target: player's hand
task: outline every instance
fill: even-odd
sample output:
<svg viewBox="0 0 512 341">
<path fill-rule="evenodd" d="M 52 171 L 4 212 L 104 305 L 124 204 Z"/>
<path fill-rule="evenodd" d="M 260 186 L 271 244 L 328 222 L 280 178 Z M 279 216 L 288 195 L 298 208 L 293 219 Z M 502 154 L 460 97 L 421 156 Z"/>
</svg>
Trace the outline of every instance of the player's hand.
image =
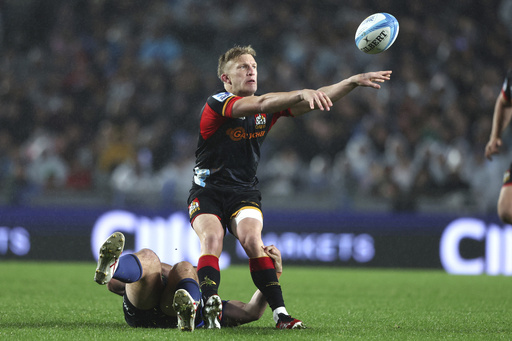
<svg viewBox="0 0 512 341">
<path fill-rule="evenodd" d="M 499 150 L 502 144 L 502 142 L 501 138 L 491 138 L 488 142 L 485 149 L 485 157 L 490 160 L 492 160 L 492 155 L 497 154 L 499 154 Z"/>
<path fill-rule="evenodd" d="M 306 89 L 302 89 L 301 94 L 302 100 L 308 102 L 311 110 L 317 109 L 329 111 L 333 104 L 330 98 L 324 92 L 316 90 Z"/>
<path fill-rule="evenodd" d="M 381 85 L 377 83 L 382 83 L 390 79 L 392 71 L 388 70 L 389 71 L 384 71 L 370 72 L 362 74 L 354 75 L 355 79 L 353 81 L 359 86 L 371 87 L 376 89 L 380 89 Z"/>
<path fill-rule="evenodd" d="M 282 262 L 281 254 L 279 249 L 273 245 L 269 245 L 271 246 L 262 246 L 263 249 L 266 254 L 273 260 L 276 270 L 277 273 L 282 272 L 283 269 Z"/>
</svg>

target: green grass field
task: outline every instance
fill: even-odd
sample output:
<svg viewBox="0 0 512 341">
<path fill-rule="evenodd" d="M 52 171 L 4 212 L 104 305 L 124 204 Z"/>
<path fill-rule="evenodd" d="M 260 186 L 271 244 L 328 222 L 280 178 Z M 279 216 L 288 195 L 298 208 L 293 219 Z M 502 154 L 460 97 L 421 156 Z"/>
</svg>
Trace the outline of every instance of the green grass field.
<svg viewBox="0 0 512 341">
<path fill-rule="evenodd" d="M 307 324 L 308 330 L 276 330 L 268 308 L 261 320 L 241 327 L 218 330 L 196 330 L 192 334 L 173 330 L 134 329 L 125 325 L 121 305 L 122 299 L 93 281 L 95 263 L 48 263 L 4 261 L 0 263 L 0 340 L 159 340 L 163 339 L 240 340 L 268 339 L 275 340 L 340 340 L 344 339 L 381 340 L 469 340 L 512 339 L 512 278 L 484 276 L 452 276 L 439 271 L 328 268 L 322 267 L 286 267 L 281 280 L 288 311 Z M 249 300 L 254 290 L 247 267 L 233 266 L 222 272 L 221 297 L 229 299 Z"/>
</svg>

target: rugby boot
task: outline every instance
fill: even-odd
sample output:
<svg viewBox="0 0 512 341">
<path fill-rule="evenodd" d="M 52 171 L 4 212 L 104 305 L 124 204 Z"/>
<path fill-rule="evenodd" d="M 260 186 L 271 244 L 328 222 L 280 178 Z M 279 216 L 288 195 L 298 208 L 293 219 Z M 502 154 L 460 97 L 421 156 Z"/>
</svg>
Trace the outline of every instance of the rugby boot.
<svg viewBox="0 0 512 341">
<path fill-rule="evenodd" d="M 203 318 L 205 323 L 205 327 L 208 329 L 221 329 L 220 321 L 222 317 L 222 301 L 218 295 L 213 295 L 209 297 L 204 306 L 203 314 Z"/>
<path fill-rule="evenodd" d="M 277 330 L 278 329 L 302 329 L 306 328 L 302 322 L 303 321 L 301 321 L 290 316 L 282 313 L 278 314 L 279 319 L 276 325 Z"/>
<path fill-rule="evenodd" d="M 124 235 L 120 232 L 115 232 L 109 237 L 105 241 L 100 248 L 97 267 L 95 274 L 94 279 L 98 284 L 105 285 L 110 281 L 114 274 L 117 268 L 119 258 L 124 248 L 125 240 Z"/>
<path fill-rule="evenodd" d="M 178 328 L 182 331 L 194 331 L 196 314 L 198 306 L 198 302 L 196 302 L 186 290 L 182 289 L 178 289 L 175 293 L 173 302 L 173 306 L 178 318 Z"/>
</svg>

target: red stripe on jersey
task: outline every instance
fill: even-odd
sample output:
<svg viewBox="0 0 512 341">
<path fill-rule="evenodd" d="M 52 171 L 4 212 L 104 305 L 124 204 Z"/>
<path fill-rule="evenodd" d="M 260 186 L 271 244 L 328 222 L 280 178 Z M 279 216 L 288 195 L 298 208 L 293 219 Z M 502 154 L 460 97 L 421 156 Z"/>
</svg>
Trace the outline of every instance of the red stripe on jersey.
<svg viewBox="0 0 512 341">
<path fill-rule="evenodd" d="M 261 257 L 257 258 L 250 258 L 249 260 L 250 272 L 254 272 L 259 271 L 270 269 L 275 269 L 274 263 L 270 257 Z"/>
<path fill-rule="evenodd" d="M 280 112 L 274 114 L 271 123 L 270 121 L 269 131 L 270 133 L 270 130 L 280 117 L 294 117 L 292 114 L 290 109 L 287 109 Z"/>
<path fill-rule="evenodd" d="M 503 89 L 502 90 L 502 95 L 506 102 L 510 103 L 512 99 L 507 96 L 507 92 Z"/>
<path fill-rule="evenodd" d="M 219 264 L 219 258 L 214 255 L 204 255 L 200 257 L 198 261 L 197 270 L 208 266 L 212 267 L 217 270 L 220 271 Z"/>
<path fill-rule="evenodd" d="M 217 113 L 207 104 L 206 104 L 204 108 L 201 116 L 200 125 L 200 133 L 203 139 L 207 139 L 213 135 L 218 129 L 228 118 L 222 117 Z"/>
</svg>

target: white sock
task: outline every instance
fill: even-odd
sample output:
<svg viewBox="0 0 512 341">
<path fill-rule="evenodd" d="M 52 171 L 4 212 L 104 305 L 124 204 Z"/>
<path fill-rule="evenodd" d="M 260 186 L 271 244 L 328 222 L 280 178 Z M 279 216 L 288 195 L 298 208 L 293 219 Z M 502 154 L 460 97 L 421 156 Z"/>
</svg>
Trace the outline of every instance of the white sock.
<svg viewBox="0 0 512 341">
<path fill-rule="evenodd" d="M 280 306 L 282 307 L 279 307 L 274 310 L 273 311 L 273 318 L 275 322 L 276 323 L 277 323 L 279 319 L 278 314 L 282 313 L 286 315 L 289 315 L 285 307 L 284 306 Z"/>
</svg>

